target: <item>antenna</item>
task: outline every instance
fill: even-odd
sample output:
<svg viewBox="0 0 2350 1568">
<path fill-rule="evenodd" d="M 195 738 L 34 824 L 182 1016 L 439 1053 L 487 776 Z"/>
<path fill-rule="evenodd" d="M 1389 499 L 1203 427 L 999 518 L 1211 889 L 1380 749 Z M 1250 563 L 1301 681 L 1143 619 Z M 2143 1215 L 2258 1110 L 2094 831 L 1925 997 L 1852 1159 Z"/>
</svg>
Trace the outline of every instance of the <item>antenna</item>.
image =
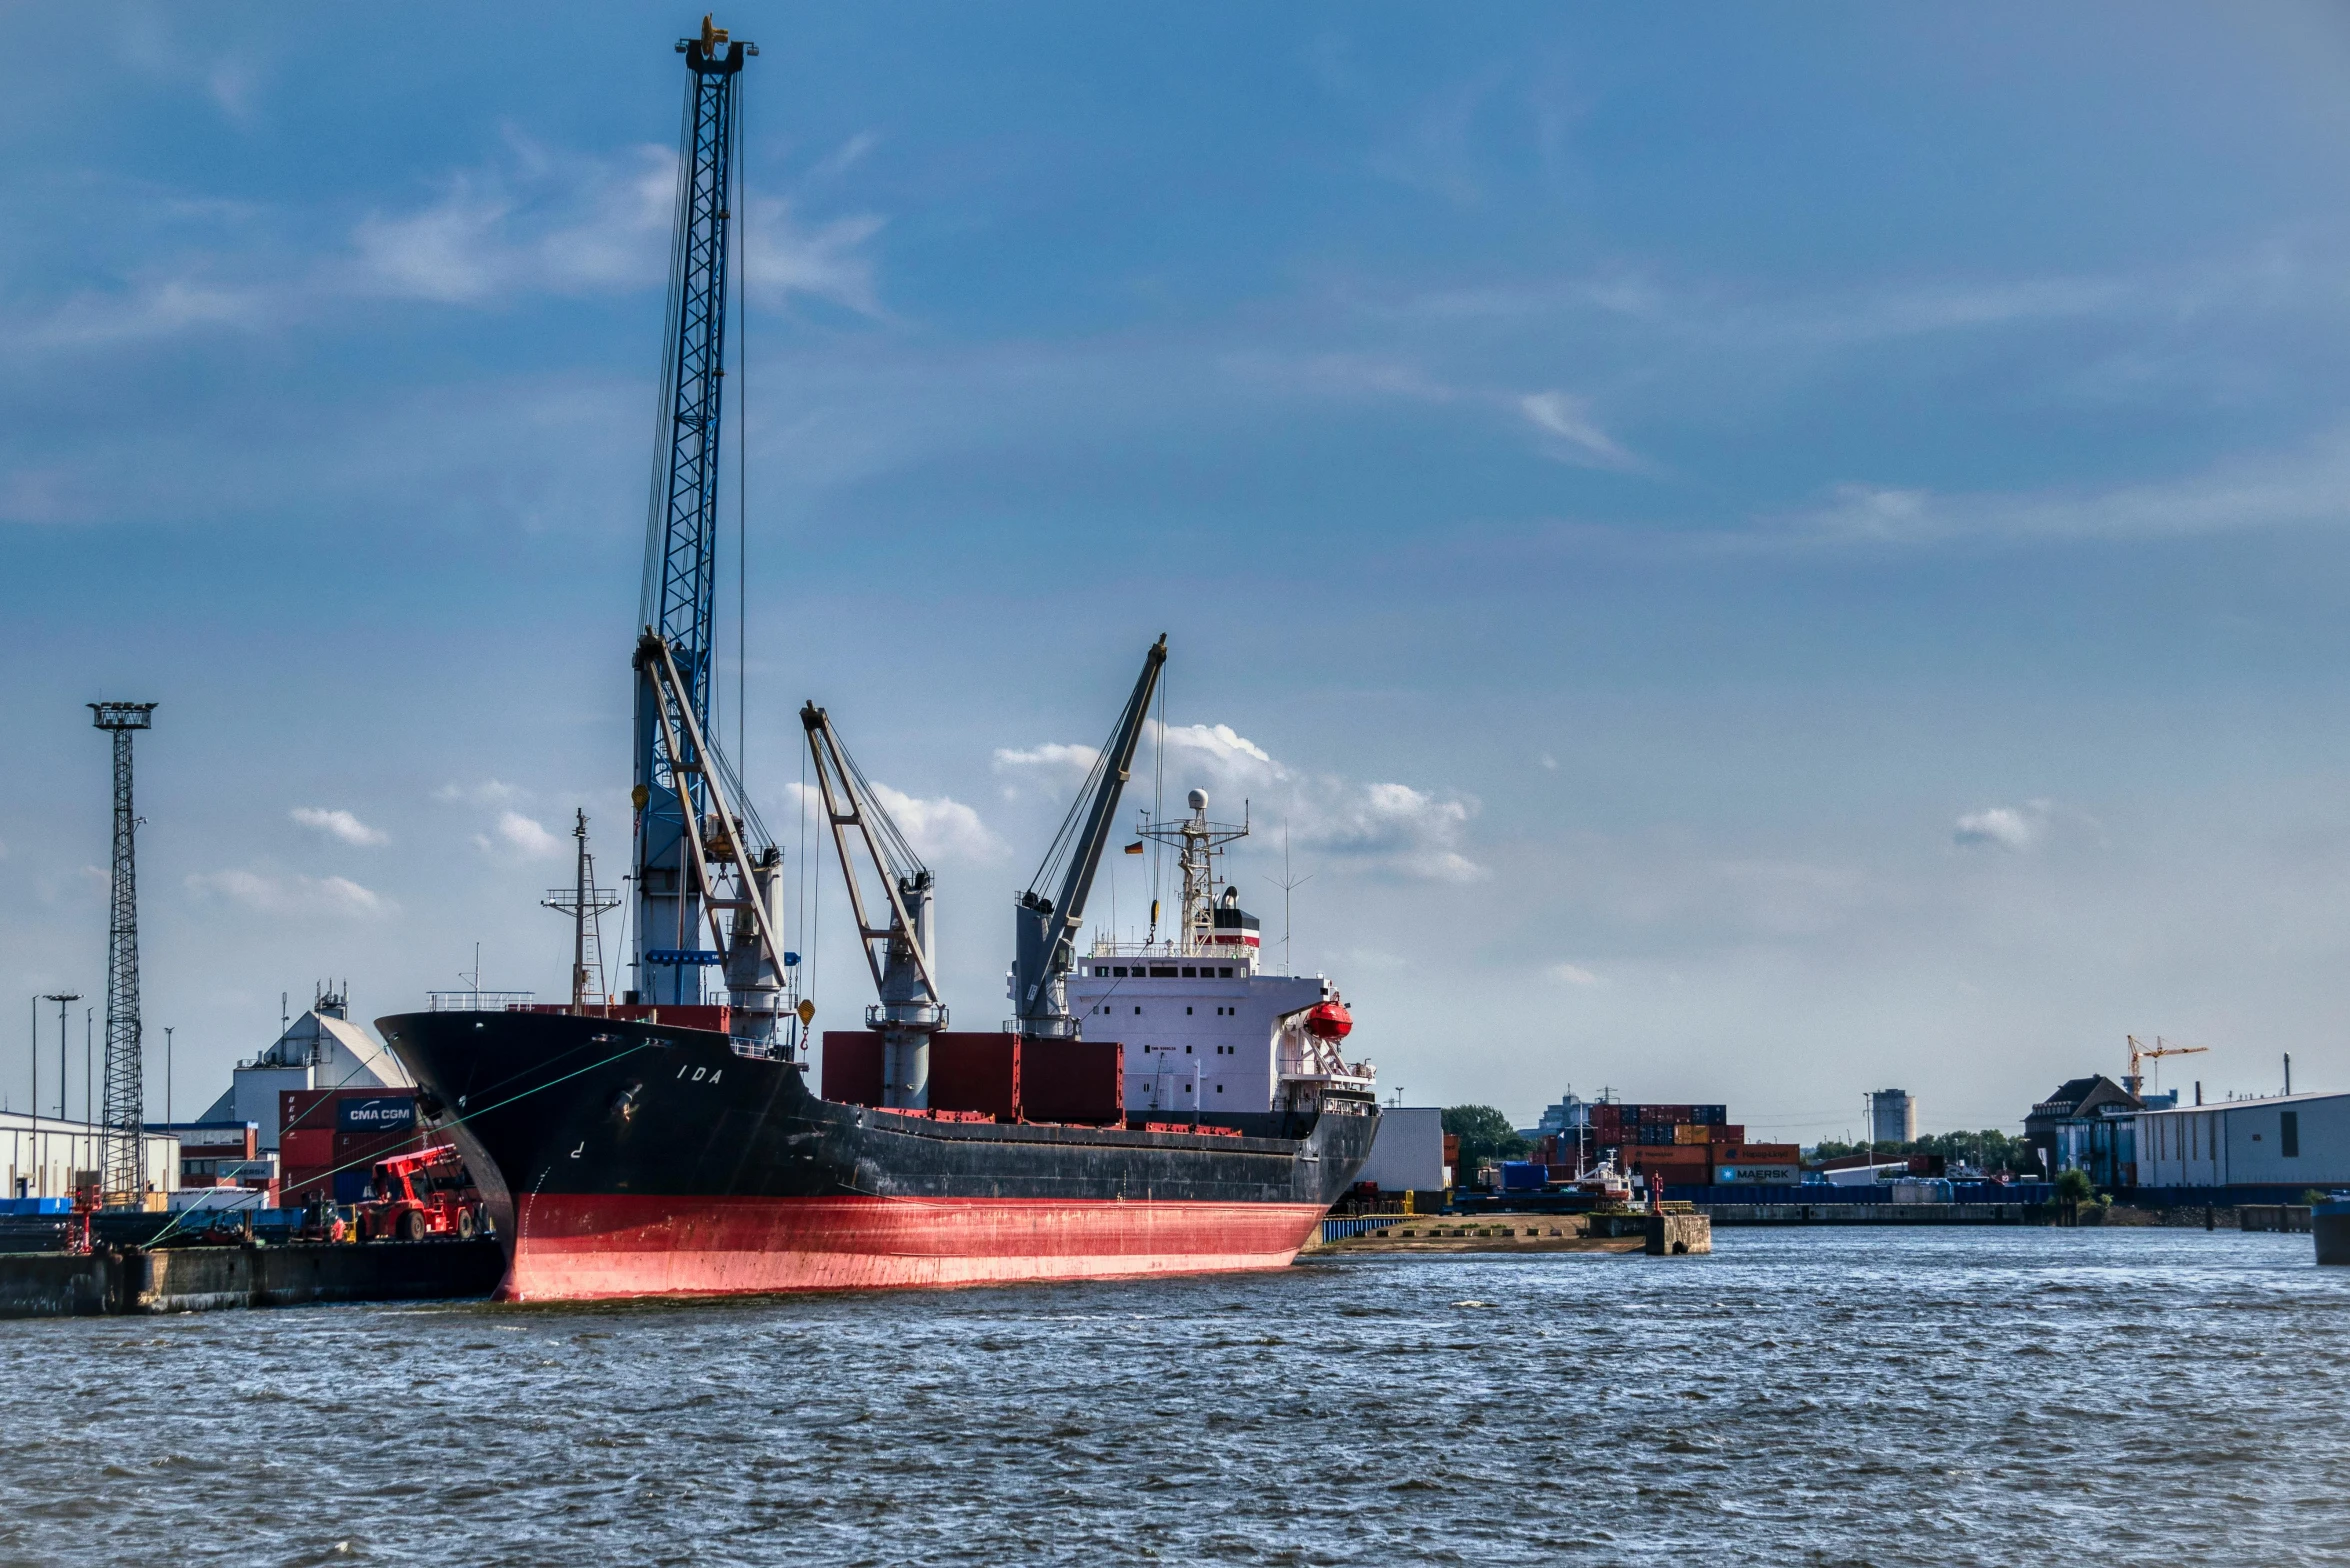
<svg viewBox="0 0 2350 1568">
<path fill-rule="evenodd" d="M 1312 874 L 1296 879 L 1291 873 L 1289 829 L 1285 815 L 1283 821 L 1283 875 L 1280 879 L 1269 878 L 1284 891 L 1284 970 L 1292 975 L 1296 972 L 1291 950 L 1292 938 L 1292 894 L 1295 888 L 1313 879 Z"/>
</svg>

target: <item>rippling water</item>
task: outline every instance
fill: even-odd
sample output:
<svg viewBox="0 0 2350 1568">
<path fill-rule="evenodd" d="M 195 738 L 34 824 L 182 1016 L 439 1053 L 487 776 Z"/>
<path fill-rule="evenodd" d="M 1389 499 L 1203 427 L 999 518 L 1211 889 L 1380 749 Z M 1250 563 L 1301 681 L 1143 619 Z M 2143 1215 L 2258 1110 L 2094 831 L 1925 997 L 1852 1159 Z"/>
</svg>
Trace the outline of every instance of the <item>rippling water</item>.
<svg viewBox="0 0 2350 1568">
<path fill-rule="evenodd" d="M 2341 1344 L 2350 1270 L 2317 1270 L 2308 1237 L 2133 1231 L 1722 1232 L 1712 1258 L 1356 1259 L 1239 1278 L 615 1308 L 335 1307 L 150 1319 L 0 1323 L 0 1560 L 14 1562 L 457 1563 L 1524 1563 L 1695 1560 L 1740 1563 L 2302 1562 L 2350 1559 L 2350 1360 Z"/>
</svg>

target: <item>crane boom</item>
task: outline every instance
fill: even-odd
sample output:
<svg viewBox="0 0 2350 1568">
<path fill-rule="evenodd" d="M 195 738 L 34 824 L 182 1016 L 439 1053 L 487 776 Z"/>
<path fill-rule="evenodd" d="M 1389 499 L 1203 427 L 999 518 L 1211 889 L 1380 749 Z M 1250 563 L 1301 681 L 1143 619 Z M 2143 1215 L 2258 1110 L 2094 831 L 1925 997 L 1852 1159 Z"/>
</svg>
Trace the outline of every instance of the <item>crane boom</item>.
<svg viewBox="0 0 2350 1568">
<path fill-rule="evenodd" d="M 1016 947 L 1010 994 L 1017 1014 L 1014 1026 L 1024 1037 L 1075 1038 L 1079 1023 L 1069 1012 L 1063 982 L 1072 962 L 1074 940 L 1132 761 L 1166 653 L 1164 633 L 1148 652 L 1133 692 L 1029 888 L 1020 895 L 1016 910 Z M 1058 873 L 1058 889 L 1046 893 Z"/>
<path fill-rule="evenodd" d="M 644 660 L 638 662 L 635 704 L 635 989 L 647 1003 L 695 1005 L 703 1001 L 702 969 L 722 961 L 714 950 L 697 947 L 701 893 L 689 868 L 688 817 L 699 819 L 709 808 L 708 763 L 724 768 L 722 760 L 696 746 L 695 767 L 673 772 L 663 734 L 708 730 L 715 589 L 717 505 L 733 166 L 738 127 L 740 71 L 757 46 L 732 40 L 705 16 L 701 36 L 677 43 L 689 67 L 663 378 L 664 420 L 652 487 L 639 625 L 661 641 L 679 679 L 675 686 L 656 681 Z"/>
<path fill-rule="evenodd" d="M 840 740 L 825 710 L 810 702 L 801 709 L 823 810 L 835 842 L 858 934 L 880 1000 L 866 1012 L 867 1026 L 882 1034 L 884 1106 L 927 1107 L 930 1038 L 948 1022 L 935 975 L 934 881 Z M 869 913 L 857 846 L 880 885 L 884 910 Z M 874 913 L 887 913 L 886 923 L 875 923 Z"/>
</svg>

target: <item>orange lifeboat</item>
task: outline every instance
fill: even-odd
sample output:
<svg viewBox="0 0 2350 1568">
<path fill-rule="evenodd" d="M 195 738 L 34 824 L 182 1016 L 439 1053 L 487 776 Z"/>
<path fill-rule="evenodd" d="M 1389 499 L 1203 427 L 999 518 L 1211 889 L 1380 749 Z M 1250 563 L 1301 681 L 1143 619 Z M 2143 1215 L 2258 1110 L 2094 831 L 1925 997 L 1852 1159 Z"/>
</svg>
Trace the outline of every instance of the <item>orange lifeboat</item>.
<svg viewBox="0 0 2350 1568">
<path fill-rule="evenodd" d="M 1319 1038 L 1327 1040 L 1340 1040 L 1350 1033 L 1353 1026 L 1351 1015 L 1345 1006 L 1337 1001 L 1325 1001 L 1312 1008 L 1307 1014 L 1306 1025 L 1309 1032 Z"/>
</svg>

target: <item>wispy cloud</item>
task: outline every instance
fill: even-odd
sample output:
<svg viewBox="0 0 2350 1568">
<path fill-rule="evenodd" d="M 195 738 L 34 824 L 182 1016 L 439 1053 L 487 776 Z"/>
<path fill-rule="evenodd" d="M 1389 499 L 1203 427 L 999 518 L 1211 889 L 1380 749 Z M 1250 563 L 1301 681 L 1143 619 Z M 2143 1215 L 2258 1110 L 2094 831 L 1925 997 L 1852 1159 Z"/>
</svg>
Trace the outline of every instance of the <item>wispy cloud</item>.
<svg viewBox="0 0 2350 1568">
<path fill-rule="evenodd" d="M 386 916 L 398 912 L 396 902 L 341 875 L 318 878 L 244 869 L 230 869 L 189 875 L 185 881 L 189 891 L 201 899 L 219 899 L 266 915 L 363 919 Z"/>
<path fill-rule="evenodd" d="M 346 808 L 296 807 L 288 814 L 295 823 L 325 834 L 347 844 L 364 847 L 382 845 L 389 841 L 388 834 L 367 825 Z"/>
<path fill-rule="evenodd" d="M 1590 420 L 1590 400 L 1553 390 L 1521 396 L 1517 405 L 1530 423 L 1553 439 L 1545 449 L 1560 459 L 1590 466 L 1621 469 L 1636 466 L 1632 455 Z"/>
<path fill-rule="evenodd" d="M 1551 980 L 1577 987 L 1590 987 L 1604 984 L 1602 977 L 1588 968 L 1569 962 L 1559 962 L 1548 965 L 1544 972 Z"/>
<path fill-rule="evenodd" d="M 1961 815 L 1953 826 L 1953 842 L 1963 848 L 1989 847 L 2013 853 L 2031 848 L 2044 837 L 2050 818 L 2050 802 L 2033 800 L 2020 807 L 1995 806 Z"/>
<path fill-rule="evenodd" d="M 2168 480 L 2035 491 L 1938 494 L 1922 489 L 1852 483 L 1836 486 L 1825 505 L 1783 519 L 1793 537 L 1856 543 L 1914 545 L 1974 539 L 2154 538 L 2313 525 L 2338 527 L 2350 522 L 2350 427 L 2339 427 L 2297 448 L 2232 457 L 2207 469 Z"/>
</svg>

